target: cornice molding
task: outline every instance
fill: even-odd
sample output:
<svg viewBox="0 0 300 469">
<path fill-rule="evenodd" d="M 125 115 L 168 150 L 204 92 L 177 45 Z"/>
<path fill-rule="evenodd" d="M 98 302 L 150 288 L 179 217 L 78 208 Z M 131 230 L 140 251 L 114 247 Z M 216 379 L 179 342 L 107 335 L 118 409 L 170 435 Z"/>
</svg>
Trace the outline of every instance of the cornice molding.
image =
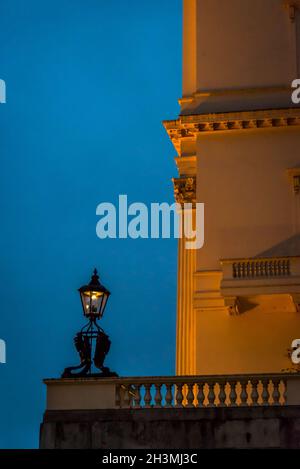
<svg viewBox="0 0 300 469">
<path fill-rule="evenodd" d="M 169 120 L 162 122 L 176 150 L 180 155 L 180 144 L 182 139 L 196 139 L 198 134 L 207 133 L 211 133 L 223 131 L 245 131 L 251 129 L 280 128 L 300 125 L 300 108 L 288 108 L 284 109 L 277 109 L 249 111 L 209 114 L 201 114 L 181 116 L 176 120 Z"/>
</svg>

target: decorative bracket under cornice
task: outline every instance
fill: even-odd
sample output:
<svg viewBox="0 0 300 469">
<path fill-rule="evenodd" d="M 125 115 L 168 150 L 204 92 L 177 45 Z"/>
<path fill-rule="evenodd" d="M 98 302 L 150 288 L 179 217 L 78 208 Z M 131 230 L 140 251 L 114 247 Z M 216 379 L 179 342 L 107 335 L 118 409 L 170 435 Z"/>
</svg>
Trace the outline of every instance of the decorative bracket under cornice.
<svg viewBox="0 0 300 469">
<path fill-rule="evenodd" d="M 228 310 L 228 313 L 233 316 L 240 315 L 241 313 L 240 305 L 239 302 L 238 297 L 234 296 L 235 297 L 224 297 L 224 302 L 225 306 Z"/>
<path fill-rule="evenodd" d="M 300 293 L 294 293 L 290 295 L 292 301 L 293 301 L 295 308 L 296 311 L 299 312 L 300 312 Z"/>
</svg>

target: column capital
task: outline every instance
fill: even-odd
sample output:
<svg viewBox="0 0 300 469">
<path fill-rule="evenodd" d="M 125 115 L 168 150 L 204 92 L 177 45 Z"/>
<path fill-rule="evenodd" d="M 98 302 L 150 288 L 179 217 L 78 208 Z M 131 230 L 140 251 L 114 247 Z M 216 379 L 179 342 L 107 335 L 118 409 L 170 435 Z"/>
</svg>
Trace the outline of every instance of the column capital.
<svg viewBox="0 0 300 469">
<path fill-rule="evenodd" d="M 181 204 L 188 203 L 196 204 L 196 176 L 188 176 L 190 177 L 173 178 L 174 190 L 174 195 L 176 202 Z"/>
</svg>

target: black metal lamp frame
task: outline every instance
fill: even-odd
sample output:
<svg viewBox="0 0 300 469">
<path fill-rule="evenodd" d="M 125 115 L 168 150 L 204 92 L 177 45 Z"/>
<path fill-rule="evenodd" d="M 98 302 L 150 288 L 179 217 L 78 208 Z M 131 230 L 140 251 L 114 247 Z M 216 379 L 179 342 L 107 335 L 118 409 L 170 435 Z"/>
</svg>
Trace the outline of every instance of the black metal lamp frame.
<svg viewBox="0 0 300 469">
<path fill-rule="evenodd" d="M 62 378 L 87 377 L 109 377 L 118 376 L 115 372 L 111 372 L 109 368 L 104 366 L 104 361 L 110 349 L 111 343 L 109 337 L 97 323 L 97 321 L 103 314 L 110 293 L 98 280 L 97 270 L 95 268 L 90 284 L 79 289 L 80 295 L 85 291 L 89 292 L 94 291 L 100 291 L 105 293 L 107 297 L 101 300 L 106 302 L 105 303 L 100 314 L 85 314 L 84 302 L 82 302 L 84 313 L 88 318 L 88 323 L 83 326 L 79 333 L 77 333 L 74 339 L 74 344 L 76 349 L 79 354 L 81 361 L 79 365 L 65 368 L 64 372 L 62 374 Z M 95 367 L 99 369 L 101 373 L 92 373 L 92 363 L 93 362 Z M 94 349 L 94 358 L 92 359 L 92 353 Z M 102 303 L 101 302 L 100 308 L 101 310 Z"/>
</svg>

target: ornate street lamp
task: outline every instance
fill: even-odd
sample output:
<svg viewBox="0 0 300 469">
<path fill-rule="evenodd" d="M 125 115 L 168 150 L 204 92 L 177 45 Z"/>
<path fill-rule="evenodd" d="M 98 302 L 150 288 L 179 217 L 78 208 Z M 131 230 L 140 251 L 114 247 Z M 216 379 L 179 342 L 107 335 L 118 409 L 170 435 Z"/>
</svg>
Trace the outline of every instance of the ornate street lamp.
<svg viewBox="0 0 300 469">
<path fill-rule="evenodd" d="M 74 338 L 74 343 L 81 360 L 80 365 L 66 368 L 62 375 L 63 378 L 88 376 L 93 377 L 108 377 L 117 376 L 115 372 L 111 372 L 109 368 L 104 366 L 104 361 L 106 356 L 109 351 L 111 343 L 109 337 L 98 324 L 96 321 L 102 318 L 110 293 L 100 282 L 97 271 L 95 268 L 89 284 L 83 286 L 78 289 L 80 296 L 84 315 L 89 321 Z M 97 369 L 101 370 L 101 373 L 92 373 L 92 355 L 94 351 L 93 363 Z M 73 373 L 76 369 L 81 371 Z"/>
<path fill-rule="evenodd" d="M 95 322 L 96 319 L 102 318 L 110 293 L 99 281 L 99 277 L 96 269 L 95 269 L 91 278 L 90 283 L 79 288 L 78 290 L 80 294 L 83 310 L 84 315 L 92 321 Z"/>
</svg>

